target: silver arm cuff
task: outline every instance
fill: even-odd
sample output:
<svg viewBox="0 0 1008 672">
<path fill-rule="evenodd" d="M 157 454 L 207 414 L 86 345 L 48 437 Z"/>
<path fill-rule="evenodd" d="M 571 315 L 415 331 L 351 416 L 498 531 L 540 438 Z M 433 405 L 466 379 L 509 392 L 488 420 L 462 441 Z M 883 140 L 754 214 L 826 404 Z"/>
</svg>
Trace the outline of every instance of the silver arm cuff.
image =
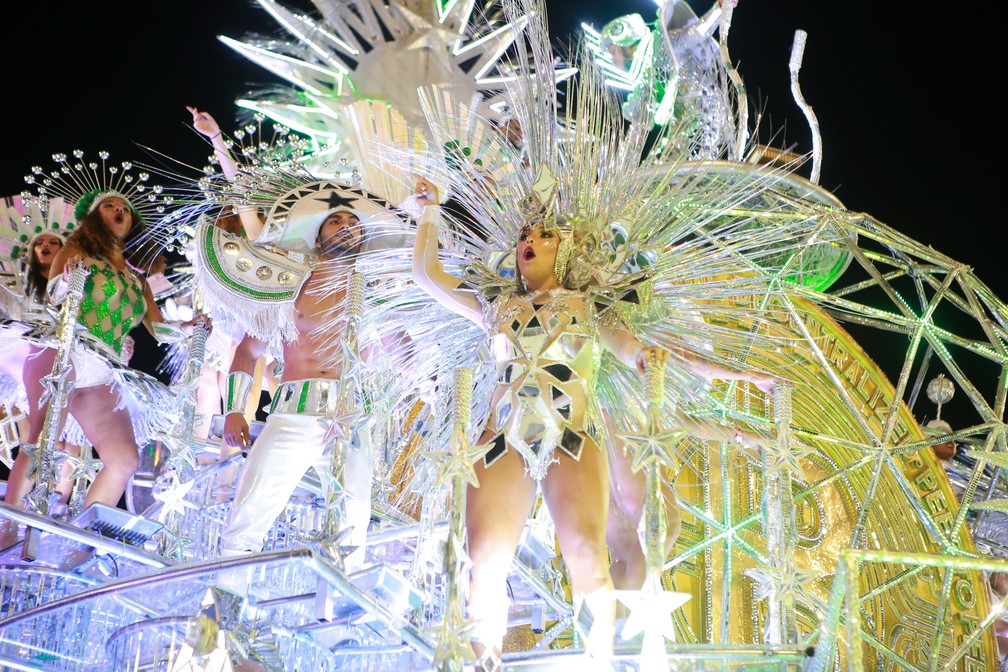
<svg viewBox="0 0 1008 672">
<path fill-rule="evenodd" d="M 47 282 L 47 287 L 46 292 L 48 296 L 50 304 L 54 306 L 61 304 L 66 298 L 69 291 L 69 284 L 64 278 L 61 272 Z"/>
<path fill-rule="evenodd" d="M 233 372 L 228 375 L 224 414 L 225 416 L 231 413 L 242 413 L 244 414 L 254 381 L 253 375 L 245 372 Z"/>
<path fill-rule="evenodd" d="M 181 321 L 165 321 L 163 322 L 157 322 L 153 324 L 153 336 L 157 343 L 162 344 L 172 344 L 182 342 L 188 337 L 183 330 Z"/>
</svg>

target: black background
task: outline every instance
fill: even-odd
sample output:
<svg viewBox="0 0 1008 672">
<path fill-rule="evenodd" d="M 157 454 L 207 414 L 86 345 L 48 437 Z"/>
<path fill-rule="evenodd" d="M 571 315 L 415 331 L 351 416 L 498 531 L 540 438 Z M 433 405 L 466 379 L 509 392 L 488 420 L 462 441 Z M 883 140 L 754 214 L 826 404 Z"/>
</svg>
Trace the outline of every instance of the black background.
<svg viewBox="0 0 1008 672">
<path fill-rule="evenodd" d="M 788 65 L 795 30 L 806 30 L 808 39 L 801 75 L 802 93 L 817 115 L 823 139 L 822 183 L 850 209 L 859 210 L 969 266 L 1000 298 L 1008 295 L 1004 267 L 1002 135 L 997 92 L 1003 83 L 999 55 L 986 35 L 998 22 L 981 6 L 970 6 L 971 14 L 954 14 L 944 4 L 933 10 L 913 3 L 739 0 L 729 38 L 729 49 L 754 106 L 766 110 L 759 137 L 777 133 L 775 144 L 794 144 L 800 152 L 812 149 L 807 124 L 790 95 Z M 0 53 L 5 82 L 3 108 L 4 150 L 0 168 L 0 194 L 16 194 L 26 187 L 22 178 L 33 164 L 51 165 L 50 154 L 80 148 L 90 155 L 106 148 L 114 159 L 144 158 L 135 142 L 197 165 L 205 164 L 206 146 L 192 130 L 186 104 L 211 111 L 227 132 L 238 126 L 236 98 L 281 81 L 224 45 L 216 36 L 282 35 L 280 27 L 260 5 L 242 0 L 177 0 L 173 2 L 5 3 Z M 637 11 L 649 22 L 657 8 L 651 0 L 548 2 L 551 31 L 558 40 L 567 41 L 582 20 L 598 28 L 619 14 Z M 152 374 L 160 355 L 144 330 L 140 329 L 134 366 Z M 284 2 L 285 6 L 315 12 L 310 2 Z M 692 2 L 700 13 L 706 4 Z"/>
</svg>

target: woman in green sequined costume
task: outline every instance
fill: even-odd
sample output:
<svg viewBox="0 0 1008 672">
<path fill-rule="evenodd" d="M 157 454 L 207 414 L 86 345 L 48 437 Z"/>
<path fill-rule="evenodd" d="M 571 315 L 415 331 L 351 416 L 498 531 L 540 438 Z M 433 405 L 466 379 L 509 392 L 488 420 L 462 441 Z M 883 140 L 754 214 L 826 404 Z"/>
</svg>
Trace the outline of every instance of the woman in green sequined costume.
<svg viewBox="0 0 1008 672">
<path fill-rule="evenodd" d="M 190 333 L 196 321 L 208 322 L 201 315 L 177 326 L 165 323 L 146 278 L 134 272 L 123 250 L 125 241 L 142 218 L 123 195 L 113 191 L 92 191 L 83 196 L 77 206 L 78 227 L 53 259 L 48 290 L 51 302 L 58 305 L 66 296 L 66 282 L 75 266 L 83 265 L 88 271 L 77 320 L 86 331 L 73 354 L 71 378 L 75 382 L 68 398 L 68 410 L 76 419 L 101 460 L 102 466 L 87 493 L 84 507 L 98 501 L 115 507 L 119 503 L 128 481 L 139 465 L 139 451 L 129 410 L 124 405 L 121 391 L 108 361 L 123 362 L 129 331 L 143 323 L 160 342 L 169 341 L 171 331 L 180 336 Z M 33 429 L 27 443 L 36 444 L 40 428 Z M 32 408 L 39 408 L 39 398 L 29 399 Z"/>
</svg>

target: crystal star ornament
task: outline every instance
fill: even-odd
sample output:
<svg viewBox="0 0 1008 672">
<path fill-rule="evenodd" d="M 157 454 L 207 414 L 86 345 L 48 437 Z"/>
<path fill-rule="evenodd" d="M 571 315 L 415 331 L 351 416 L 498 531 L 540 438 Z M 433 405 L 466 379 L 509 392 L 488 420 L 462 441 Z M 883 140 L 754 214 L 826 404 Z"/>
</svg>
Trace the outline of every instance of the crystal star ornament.
<svg viewBox="0 0 1008 672">
<path fill-rule="evenodd" d="M 629 609 L 629 614 L 620 635 L 625 639 L 631 639 L 643 632 L 647 641 L 649 635 L 664 640 L 675 641 L 675 631 L 671 614 L 691 599 L 690 593 L 667 591 L 661 585 L 660 576 L 653 573 L 646 579 L 642 588 L 638 591 L 624 590 L 614 591 L 614 597 Z"/>
<path fill-rule="evenodd" d="M 758 567 L 745 570 L 745 575 L 753 580 L 756 584 L 755 596 L 757 601 L 762 601 L 772 599 L 776 601 L 788 600 L 793 603 L 815 604 L 816 600 L 808 589 L 808 585 L 819 578 L 819 574 L 810 570 L 798 569 L 788 572 L 783 572 L 779 569 L 774 567 Z"/>
<path fill-rule="evenodd" d="M 171 433 L 162 437 L 162 444 L 167 450 L 169 455 L 168 462 L 172 468 L 177 470 L 181 473 L 191 474 L 195 472 L 195 468 L 198 460 L 195 450 L 190 442 L 191 438 L 187 438 L 176 433 Z"/>
<path fill-rule="evenodd" d="M 324 440 L 327 442 L 335 440 L 340 443 L 348 443 L 352 441 L 355 434 L 362 425 L 368 420 L 359 408 L 349 403 L 345 401 L 339 404 L 331 417 L 331 422 Z"/>
<path fill-rule="evenodd" d="M 428 454 L 428 459 L 435 465 L 435 485 L 449 485 L 455 478 L 459 478 L 473 487 L 478 487 L 478 479 L 475 472 L 474 465 L 485 453 L 485 446 L 478 446 L 472 447 L 465 445 L 458 448 L 441 451 L 433 451 Z"/>
<path fill-rule="evenodd" d="M 170 513 L 184 514 L 186 506 L 195 508 L 196 506 L 185 501 L 185 497 L 189 494 L 195 483 L 194 479 L 183 481 L 174 473 L 161 478 L 156 481 L 153 494 L 154 498 L 163 505 L 158 519 L 163 522 Z"/>
<path fill-rule="evenodd" d="M 675 448 L 685 432 L 670 430 L 661 430 L 654 428 L 649 428 L 644 433 L 624 435 L 627 447 L 633 454 L 632 469 L 635 473 L 644 467 L 653 463 L 671 468 L 675 468 L 678 463 Z"/>
<path fill-rule="evenodd" d="M 74 481 L 82 479 L 89 483 L 93 483 L 97 474 L 103 468 L 103 462 L 99 459 L 94 458 L 91 448 L 82 446 L 80 458 L 67 454 L 65 461 L 71 465 L 72 470 L 68 479 Z"/>
<path fill-rule="evenodd" d="M 458 616 L 454 617 L 447 617 L 438 625 L 426 631 L 426 635 L 436 640 L 437 644 L 434 655 L 433 669 L 442 669 L 445 664 L 450 662 L 475 661 L 475 655 L 470 642 L 477 625 L 475 621 L 467 621 Z"/>
<path fill-rule="evenodd" d="M 785 470 L 793 477 L 805 480 L 804 473 L 800 461 L 812 453 L 811 448 L 792 439 L 786 443 L 775 441 L 768 441 L 762 444 L 762 455 L 770 475 L 775 475 Z"/>
<path fill-rule="evenodd" d="M 181 561 L 184 557 L 185 549 L 194 542 L 182 534 L 166 526 L 160 529 L 161 538 L 160 541 L 161 553 L 165 558 L 169 558 Z"/>
</svg>

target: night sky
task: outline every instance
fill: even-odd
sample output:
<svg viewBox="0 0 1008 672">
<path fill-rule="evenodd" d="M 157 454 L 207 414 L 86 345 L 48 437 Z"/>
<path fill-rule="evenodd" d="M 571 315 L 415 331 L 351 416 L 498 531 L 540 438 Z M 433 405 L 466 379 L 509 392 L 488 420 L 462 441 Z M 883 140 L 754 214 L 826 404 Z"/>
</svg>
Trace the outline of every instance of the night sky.
<svg viewBox="0 0 1008 672">
<path fill-rule="evenodd" d="M 802 93 L 818 117 L 823 141 L 822 184 L 850 209 L 866 212 L 897 230 L 969 266 L 1000 297 L 1008 296 L 1008 282 L 1003 274 L 1004 217 L 997 203 L 1005 191 L 999 159 L 1004 142 L 995 115 L 994 89 L 1002 79 L 993 45 L 983 40 L 984 16 L 976 15 L 977 26 L 965 26 L 967 16 L 936 12 L 908 3 L 739 0 L 729 38 L 729 51 L 746 84 L 752 105 L 766 110 L 760 136 L 776 134 L 777 144 L 794 144 L 799 151 L 811 150 L 810 132 L 789 91 L 788 60 L 795 30 L 806 30 L 808 38 L 801 78 Z M 25 188 L 23 177 L 33 164 L 51 165 L 50 154 L 80 148 L 90 155 L 107 148 L 115 159 L 144 159 L 135 142 L 198 165 L 205 164 L 206 146 L 191 129 L 187 104 L 211 111 L 227 132 L 237 127 L 238 111 L 233 100 L 281 81 L 221 43 L 216 36 L 281 35 L 279 25 L 257 4 L 240 0 L 178 0 L 170 3 L 105 2 L 65 4 L 56 10 L 51 3 L 8 3 L 3 11 L 4 36 L 0 43 L 0 63 L 7 78 L 2 124 L 7 132 L 4 159 L 0 164 L 0 192 L 13 195 Z M 550 28 L 558 41 L 567 41 L 582 20 L 599 28 L 619 13 L 639 12 L 649 22 L 656 9 L 651 0 L 549 2 Z M 148 344 L 141 333 L 135 366 L 151 372 Z M 309 2 L 283 2 L 287 7 L 313 10 Z M 707 6 L 693 1 L 699 13 Z"/>
</svg>

